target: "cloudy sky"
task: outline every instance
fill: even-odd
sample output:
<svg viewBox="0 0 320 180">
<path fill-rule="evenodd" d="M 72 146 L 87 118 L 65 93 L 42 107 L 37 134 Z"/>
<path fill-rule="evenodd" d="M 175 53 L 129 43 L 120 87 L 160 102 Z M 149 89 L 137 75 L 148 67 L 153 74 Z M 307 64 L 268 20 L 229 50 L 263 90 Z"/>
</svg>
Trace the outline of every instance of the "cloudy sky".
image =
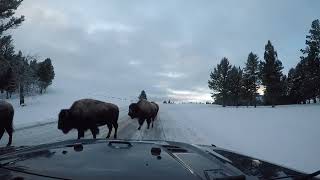
<svg viewBox="0 0 320 180">
<path fill-rule="evenodd" d="M 169 0 L 154 1 L 150 0 L 124 0 L 120 1 L 84 0 L 24 0 L 17 13 L 25 15 L 26 19 L 22 26 L 13 31 L 16 48 L 22 50 L 25 54 L 36 55 L 43 59 L 48 56 L 53 60 L 56 76 L 53 87 L 62 89 L 69 87 L 82 90 L 87 88 L 96 89 L 116 96 L 129 97 L 137 96 L 143 88 L 149 96 L 182 100 L 210 100 L 210 91 L 207 86 L 210 71 L 224 56 L 228 57 L 232 64 L 243 66 L 249 52 L 252 51 L 262 57 L 267 40 L 271 40 L 277 51 L 286 71 L 298 62 L 300 54 L 299 49 L 304 47 L 305 37 L 312 21 L 320 17 L 320 0 L 274 0 L 270 1 L 242 0 L 226 0 L 216 1 L 212 0 L 192 1 L 179 0 L 175 1 Z"/>
</svg>

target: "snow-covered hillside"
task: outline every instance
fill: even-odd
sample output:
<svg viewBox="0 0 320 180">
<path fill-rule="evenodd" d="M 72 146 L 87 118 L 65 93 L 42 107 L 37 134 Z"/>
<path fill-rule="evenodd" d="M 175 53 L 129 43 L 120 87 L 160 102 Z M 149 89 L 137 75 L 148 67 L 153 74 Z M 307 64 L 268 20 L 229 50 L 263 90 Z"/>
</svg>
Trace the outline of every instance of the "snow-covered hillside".
<svg viewBox="0 0 320 180">
<path fill-rule="evenodd" d="M 320 142 L 318 139 L 320 136 L 320 105 L 303 105 L 279 106 L 275 108 L 267 107 L 250 108 L 242 107 L 237 108 L 231 107 L 224 108 L 220 106 L 212 105 L 192 105 L 187 104 L 183 105 L 161 105 L 161 118 L 167 140 L 185 141 L 185 142 L 201 144 L 214 144 L 218 146 L 236 151 L 283 165 L 308 172 L 312 172 L 320 169 L 320 155 L 319 157 Z"/>
</svg>

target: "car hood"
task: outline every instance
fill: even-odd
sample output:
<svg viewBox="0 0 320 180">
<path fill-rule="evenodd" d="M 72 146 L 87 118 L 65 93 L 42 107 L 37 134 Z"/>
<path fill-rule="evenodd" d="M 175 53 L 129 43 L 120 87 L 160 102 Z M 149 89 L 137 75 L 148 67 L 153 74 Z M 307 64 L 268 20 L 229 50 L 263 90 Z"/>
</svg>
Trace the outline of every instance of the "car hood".
<svg viewBox="0 0 320 180">
<path fill-rule="evenodd" d="M 148 178 L 157 179 L 210 179 L 232 177 L 238 179 L 266 179 L 290 176 L 301 176 L 305 174 L 267 162 L 253 158 L 213 146 L 185 144 L 185 143 L 166 141 L 135 141 L 96 139 L 98 140 L 83 140 L 65 141 L 57 143 L 28 147 L 12 148 L 8 150 L 0 156 L 0 179 L 12 179 L 18 177 L 22 177 L 25 179 L 46 179 L 104 179 L 107 177 L 111 179 L 144 179 Z"/>
</svg>

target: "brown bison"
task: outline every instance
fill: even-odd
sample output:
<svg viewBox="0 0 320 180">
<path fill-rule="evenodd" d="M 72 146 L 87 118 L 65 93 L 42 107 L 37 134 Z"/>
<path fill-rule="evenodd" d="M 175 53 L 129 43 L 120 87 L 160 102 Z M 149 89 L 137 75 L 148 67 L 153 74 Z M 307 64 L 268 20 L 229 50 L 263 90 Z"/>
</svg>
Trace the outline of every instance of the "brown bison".
<svg viewBox="0 0 320 180">
<path fill-rule="evenodd" d="M 109 130 L 107 137 L 109 139 L 113 126 L 115 129 L 114 138 L 117 138 L 118 119 L 119 115 L 119 107 L 113 104 L 91 99 L 83 99 L 77 101 L 73 103 L 70 109 L 62 109 L 59 114 L 58 129 L 62 130 L 66 134 L 72 129 L 77 129 L 78 133 L 78 139 L 84 136 L 84 131 L 90 130 L 92 134 L 94 139 L 99 132 L 99 126 L 107 125 Z"/>
<path fill-rule="evenodd" d="M 141 100 L 137 103 L 134 103 L 130 104 L 129 109 L 128 115 L 133 119 L 136 118 L 138 118 L 139 126 L 138 130 L 140 130 L 145 120 L 147 121 L 148 129 L 150 128 L 150 124 L 156 116 L 157 106 L 150 102 L 146 100 Z M 152 126 L 153 128 L 153 125 Z"/>
<path fill-rule="evenodd" d="M 13 143 L 12 142 L 13 124 L 14 110 L 13 106 L 10 103 L 3 101 L 0 100 L 0 139 L 1 139 L 5 131 L 8 133 L 9 137 L 9 141 L 7 145 L 8 146 L 9 146 Z"/>
<path fill-rule="evenodd" d="M 152 127 L 153 129 L 153 124 L 155 119 L 156 119 L 159 109 L 159 107 L 157 103 L 153 102 L 151 102 L 151 104 L 153 108 L 152 123 Z"/>
</svg>

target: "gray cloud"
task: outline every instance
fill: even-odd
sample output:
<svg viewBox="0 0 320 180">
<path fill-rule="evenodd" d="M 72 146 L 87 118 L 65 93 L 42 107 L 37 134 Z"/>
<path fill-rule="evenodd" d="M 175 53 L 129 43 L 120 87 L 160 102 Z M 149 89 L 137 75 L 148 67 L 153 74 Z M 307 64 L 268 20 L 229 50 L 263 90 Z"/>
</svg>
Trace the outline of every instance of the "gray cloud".
<svg viewBox="0 0 320 180">
<path fill-rule="evenodd" d="M 207 82 L 212 67 L 218 63 L 222 57 L 227 56 L 234 65 L 243 65 L 249 52 L 254 50 L 262 59 L 265 42 L 270 39 L 278 51 L 279 57 L 283 62 L 286 71 L 297 63 L 300 55 L 299 50 L 304 47 L 305 36 L 312 21 L 320 16 L 318 9 L 320 1 L 300 1 L 296 0 L 276 1 L 218 1 L 142 1 L 80 1 L 76 0 L 62 1 L 25 0 L 17 13 L 26 15 L 26 20 L 22 26 L 13 31 L 16 47 L 28 54 L 37 54 L 43 57 L 51 57 L 56 68 L 57 75 L 54 86 L 62 88 L 68 85 L 74 88 L 78 85 L 81 89 L 88 87 L 120 96 L 136 96 L 144 88 L 150 96 L 186 100 L 204 100 L 210 98 Z"/>
</svg>

